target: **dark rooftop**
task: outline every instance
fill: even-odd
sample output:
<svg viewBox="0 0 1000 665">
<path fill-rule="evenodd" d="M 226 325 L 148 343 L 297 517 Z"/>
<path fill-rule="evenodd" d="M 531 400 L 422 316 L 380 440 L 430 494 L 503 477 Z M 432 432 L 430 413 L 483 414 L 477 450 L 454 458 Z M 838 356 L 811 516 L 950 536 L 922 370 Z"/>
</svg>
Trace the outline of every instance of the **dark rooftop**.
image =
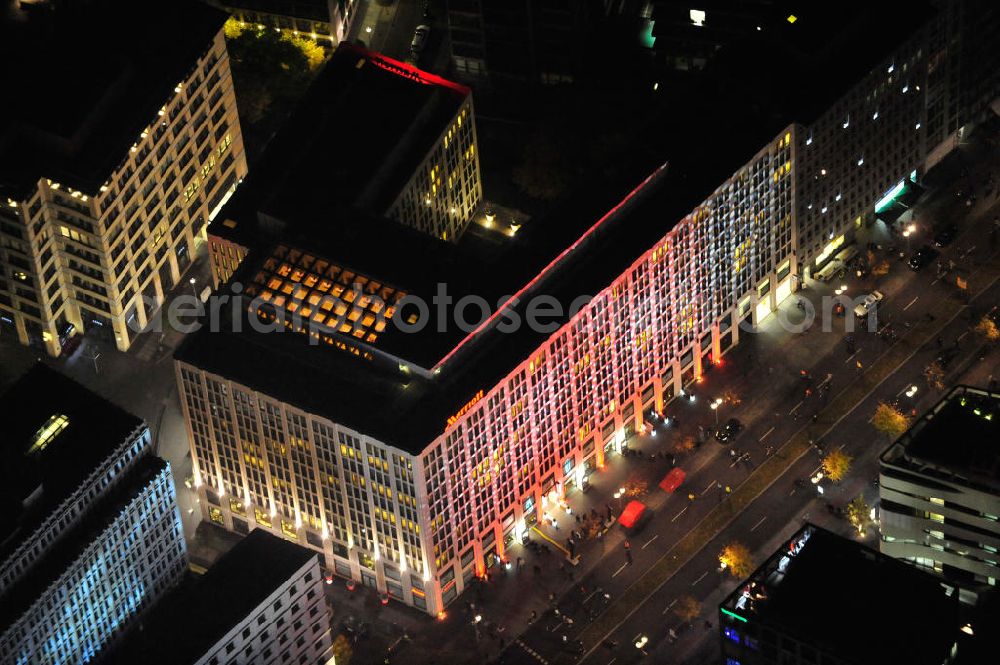
<svg viewBox="0 0 1000 665">
<path fill-rule="evenodd" d="M 957 593 L 949 597 L 939 580 L 918 568 L 808 523 L 720 605 L 721 610 L 748 620 L 751 624 L 764 625 L 831 654 L 847 663 L 906 663 L 910 665 L 941 665 L 959 636 L 959 610 Z M 737 629 L 743 622 L 733 622 Z"/>
<path fill-rule="evenodd" d="M 0 559 L 4 559 L 48 517 L 50 513 L 79 487 L 85 479 L 137 430 L 145 425 L 142 421 L 39 362 L 0 396 L 0 408 L 3 412 L 3 434 L 0 438 L 0 453 L 4 462 L 0 467 L 0 514 L 6 515 L 0 531 Z M 48 425 L 53 436 L 33 453 L 39 432 Z M 66 426 L 59 432 L 60 423 L 51 419 L 65 415 Z"/>
<path fill-rule="evenodd" d="M 317 555 L 310 550 L 256 528 L 219 559 L 202 577 L 191 577 L 162 599 L 125 637 L 119 647 L 109 654 L 104 663 L 159 665 L 186 665 L 197 661 L 236 625 L 244 620 L 281 585 Z"/>
<path fill-rule="evenodd" d="M 876 3 L 847 3 L 842 17 L 828 25 L 804 10 L 799 21 L 748 34 L 734 33 L 721 41 L 719 54 L 702 74 L 677 73 L 662 80 L 658 93 L 651 92 L 642 130 L 643 143 L 624 152 L 614 170 L 594 174 L 571 195 L 505 241 L 472 223 L 458 243 L 444 243 L 392 222 L 358 212 L 331 211 L 331 188 L 337 188 L 339 167 L 311 159 L 305 177 L 311 185 L 288 220 L 254 213 L 264 207 L 252 192 L 286 180 L 267 172 L 282 173 L 283 161 L 303 150 L 302 125 L 295 117 L 273 141 L 258 167 L 211 227 L 212 232 L 250 247 L 250 255 L 231 281 L 249 284 L 277 244 L 294 247 L 430 302 L 439 282 L 456 301 L 464 295 L 478 295 L 492 305 L 508 294 L 531 295 L 552 294 L 564 305 L 579 295 L 596 295 L 793 121 L 811 121 L 928 18 L 928 2 L 917 2 L 905 12 L 890 11 Z M 244 333 L 238 343 L 232 334 L 199 333 L 188 337 L 176 357 L 416 453 L 444 430 L 446 421 L 480 390 L 488 390 L 548 337 L 523 325 L 512 335 L 496 331 L 496 319 L 469 335 L 451 324 L 441 333 L 432 325 L 417 333 L 404 333 L 391 323 L 371 346 L 425 371 L 411 373 L 321 347 L 305 351 L 305 340 L 275 339 L 293 336 Z M 800 54 L 783 29 L 809 30 L 808 53 Z M 620 60 L 605 57 L 629 85 L 637 84 Z M 849 37 L 874 33 L 878 39 L 865 38 L 848 49 L 835 48 Z M 308 119 L 321 111 L 302 107 L 296 113 Z M 633 188 L 647 176 L 650 181 L 632 196 Z M 226 219 L 238 220 L 235 228 L 226 227 Z M 336 154 L 355 155 L 338 148 Z"/>
<path fill-rule="evenodd" d="M 467 88 L 350 43 L 341 43 L 243 184 L 218 215 L 211 233 L 254 247 L 260 234 L 269 235 L 267 225 L 277 223 L 281 232 L 332 239 L 365 224 L 364 216 L 383 216 L 469 95 Z"/>
<path fill-rule="evenodd" d="M 0 192 L 19 200 L 42 176 L 93 194 L 125 157 L 139 134 L 156 116 L 157 110 L 172 97 L 175 85 L 184 79 L 226 21 L 227 14 L 195 0 L 172 0 L 168 11 L 156 3 L 127 0 L 76 0 L 72 2 L 23 2 L 19 10 L 11 0 L 0 0 L 0 77 L 10 98 L 19 101 L 0 106 Z"/>
<path fill-rule="evenodd" d="M 1000 394 L 967 386 L 957 386 L 921 417 L 883 455 L 883 460 L 893 464 L 905 463 L 942 477 L 956 476 L 1000 490 Z"/>
<path fill-rule="evenodd" d="M 79 523 L 67 532 L 51 547 L 43 552 L 26 574 L 0 596 L 0 632 L 22 616 L 45 592 L 119 516 L 124 508 L 167 466 L 167 462 L 158 457 L 147 455 L 136 462 L 110 491 L 98 501 Z"/>
</svg>

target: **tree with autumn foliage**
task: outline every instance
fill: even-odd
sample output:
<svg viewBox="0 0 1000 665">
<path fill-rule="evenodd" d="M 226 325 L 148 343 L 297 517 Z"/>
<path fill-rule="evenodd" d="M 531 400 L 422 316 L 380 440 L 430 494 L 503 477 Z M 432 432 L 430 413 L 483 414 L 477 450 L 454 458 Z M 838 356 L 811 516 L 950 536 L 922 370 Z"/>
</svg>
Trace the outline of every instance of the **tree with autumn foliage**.
<svg viewBox="0 0 1000 665">
<path fill-rule="evenodd" d="M 697 619 L 701 612 L 701 603 L 696 599 L 689 595 L 685 595 L 677 599 L 672 609 L 676 616 L 685 623 L 689 623 Z"/>
<path fill-rule="evenodd" d="M 982 317 L 975 327 L 976 333 L 988 344 L 993 345 L 1000 341 L 1000 329 L 995 321 L 988 315 Z"/>
<path fill-rule="evenodd" d="M 910 419 L 895 407 L 885 402 L 880 402 L 877 406 L 872 421 L 873 426 L 879 431 L 885 434 L 891 439 L 896 439 L 908 429 L 910 424 Z"/>
<path fill-rule="evenodd" d="M 741 579 L 748 577 L 753 572 L 753 566 L 750 550 L 743 544 L 736 541 L 725 546 L 719 556 L 720 565 L 734 577 Z"/>
<path fill-rule="evenodd" d="M 859 495 L 850 502 L 846 509 L 846 515 L 848 520 L 855 528 L 861 537 L 865 537 L 868 529 L 873 523 L 871 516 L 871 507 L 865 500 L 863 495 Z"/>
<path fill-rule="evenodd" d="M 841 450 L 843 449 L 835 449 L 823 458 L 822 463 L 823 474 L 832 481 L 837 482 L 841 481 L 846 475 L 851 467 L 852 457 Z"/>
<path fill-rule="evenodd" d="M 926 367 L 924 371 L 925 378 L 929 387 L 938 391 L 945 389 L 945 371 L 940 362 L 935 360 Z"/>
</svg>

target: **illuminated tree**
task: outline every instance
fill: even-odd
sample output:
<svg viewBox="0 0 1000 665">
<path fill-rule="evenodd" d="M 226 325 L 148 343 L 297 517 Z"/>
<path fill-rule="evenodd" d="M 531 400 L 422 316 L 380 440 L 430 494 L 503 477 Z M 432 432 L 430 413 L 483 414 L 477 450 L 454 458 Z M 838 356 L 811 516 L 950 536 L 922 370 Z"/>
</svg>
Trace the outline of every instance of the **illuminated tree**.
<svg viewBox="0 0 1000 665">
<path fill-rule="evenodd" d="M 1000 329 L 994 321 L 988 316 L 984 316 L 977 324 L 975 328 L 976 333 L 986 342 L 992 345 L 1000 340 Z"/>
<path fill-rule="evenodd" d="M 676 454 L 681 454 L 690 452 L 694 450 L 696 446 L 694 435 L 684 435 L 679 437 L 678 437 L 673 446 L 673 452 Z"/>
<path fill-rule="evenodd" d="M 731 575 L 739 579 L 743 579 L 749 576 L 753 570 L 751 556 L 749 549 L 743 543 L 735 542 L 725 546 L 719 556 L 719 560 L 724 569 L 728 570 Z"/>
<path fill-rule="evenodd" d="M 865 500 L 863 495 L 859 495 L 848 504 L 846 511 L 848 520 L 855 528 L 862 537 L 865 537 L 868 529 L 872 524 L 871 513 L 871 507 Z"/>
<path fill-rule="evenodd" d="M 851 467 L 852 457 L 848 455 L 841 450 L 837 449 L 830 452 L 822 461 L 822 468 L 825 476 L 834 482 L 838 482 L 844 478 Z"/>
<path fill-rule="evenodd" d="M 884 402 L 880 402 L 877 407 L 874 415 L 872 421 L 873 426 L 879 431 L 885 434 L 891 439 L 897 438 L 908 429 L 911 420 L 895 407 Z"/>
<path fill-rule="evenodd" d="M 624 485 L 624 496 L 627 498 L 636 498 L 641 497 L 648 493 L 648 482 L 637 475 L 632 475 Z"/>
<path fill-rule="evenodd" d="M 332 647 L 332 654 L 337 665 L 348 665 L 353 652 L 349 640 L 344 634 L 340 634 L 333 642 Z"/>
<path fill-rule="evenodd" d="M 883 259 L 882 261 L 872 266 L 871 273 L 875 276 L 883 276 L 889 273 L 890 268 L 890 264 L 888 260 Z"/>
<path fill-rule="evenodd" d="M 701 614 L 701 603 L 690 595 L 686 595 L 679 598 L 672 609 L 678 618 L 687 623 L 694 621 Z"/>
<path fill-rule="evenodd" d="M 938 390 L 943 390 L 945 387 L 944 379 L 945 375 L 945 371 L 939 362 L 935 360 L 925 368 L 924 373 L 928 386 L 933 389 Z"/>
<path fill-rule="evenodd" d="M 721 397 L 726 405 L 736 406 L 740 405 L 742 401 L 739 395 L 733 389 L 727 389 L 722 393 Z"/>
</svg>

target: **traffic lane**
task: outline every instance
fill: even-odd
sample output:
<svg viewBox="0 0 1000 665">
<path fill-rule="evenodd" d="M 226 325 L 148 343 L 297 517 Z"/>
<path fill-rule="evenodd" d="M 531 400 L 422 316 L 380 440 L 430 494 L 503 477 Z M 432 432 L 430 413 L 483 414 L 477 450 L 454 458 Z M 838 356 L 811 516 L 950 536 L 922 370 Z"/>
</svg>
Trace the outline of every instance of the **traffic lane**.
<svg viewBox="0 0 1000 665">
<path fill-rule="evenodd" d="M 612 580 L 621 575 L 623 579 L 619 580 L 619 584 L 631 583 L 638 579 L 640 573 L 649 567 L 659 557 L 642 554 L 643 549 L 641 546 L 638 551 L 634 551 L 633 556 L 633 566 L 627 566 L 624 553 L 622 553 L 619 562 L 612 573 Z M 872 396 L 888 399 L 895 397 L 899 390 L 899 386 L 886 386 L 886 381 L 876 389 Z M 918 363 L 913 368 L 910 377 L 904 377 L 900 382 L 903 384 L 909 383 L 912 377 L 914 379 L 919 378 L 921 368 L 920 364 L 922 360 L 919 356 L 920 350 L 918 350 L 908 363 Z M 695 509 L 693 505 L 689 509 L 681 508 L 676 516 L 675 522 L 681 519 L 686 519 L 693 520 L 701 514 L 703 514 L 701 509 Z M 945 330 L 960 330 L 962 325 L 960 320 L 950 322 Z M 663 540 L 655 549 L 651 554 L 656 553 L 657 550 L 665 550 L 669 548 L 669 544 L 668 540 Z M 691 481 L 705 481 L 705 474 L 695 474 Z M 594 581 L 599 580 L 602 573 L 607 574 L 607 570 L 602 571 L 596 571 L 593 577 Z M 706 486 L 702 493 L 710 491 L 710 484 L 713 480 L 709 479 L 705 484 Z M 647 543 L 651 543 L 661 537 L 662 531 L 659 535 L 654 534 Z M 572 634 L 579 630 L 570 630 L 567 635 L 567 640 L 573 640 Z M 705 468 L 709 470 L 721 470 L 720 466 L 706 466 Z M 805 477 L 815 470 L 818 463 L 810 469 L 806 470 Z M 612 589 L 616 588 L 613 582 L 609 585 Z M 789 490 L 790 494 L 794 494 L 794 487 Z M 719 459 L 715 459 L 715 465 L 720 464 Z M 680 505 L 676 500 L 673 503 L 674 506 Z M 898 375 L 899 369 L 896 374 L 890 375 L 890 378 Z M 664 506 L 671 506 L 670 502 L 666 502 Z M 614 561 L 614 557 L 609 557 L 609 561 Z M 723 457 L 722 464 L 724 465 L 725 459 Z M 707 514 L 708 508 L 703 509 Z M 548 631 L 552 633 L 557 631 Z M 669 527 L 660 527 L 665 528 L 669 529 Z"/>
<path fill-rule="evenodd" d="M 837 434 L 851 432 L 843 446 L 849 454 L 858 454 L 858 465 L 852 476 L 875 477 L 877 457 L 884 445 L 869 445 L 878 439 L 869 422 L 871 412 L 878 401 L 890 401 L 909 385 L 920 379 L 922 372 L 922 350 L 926 355 L 931 349 L 918 350 L 892 374 L 879 384 L 863 404 L 872 406 L 872 409 L 855 407 L 838 426 Z M 765 497 L 770 497 L 772 504 L 761 517 L 773 516 L 780 522 L 798 502 L 789 499 L 800 489 L 794 484 L 796 478 L 786 479 L 790 476 L 809 477 L 819 466 L 819 458 L 808 453 L 784 475 L 785 483 L 778 482 L 738 518 L 738 522 L 717 540 L 722 541 L 740 534 L 752 544 L 756 539 L 754 535 L 761 521 L 759 517 L 749 524 L 748 517 Z M 690 578 L 692 586 L 696 586 L 709 576 L 709 566 L 715 566 L 714 554 L 709 547 L 699 553 L 695 559 L 665 585 L 683 586 Z M 642 634 L 642 618 L 635 620 L 636 616 L 649 614 L 647 627 L 650 632 L 662 622 L 650 608 L 643 607 L 611 638 L 621 644 L 633 637 L 632 633 L 637 627 Z M 957 317 L 945 326 L 945 332 L 957 333 L 965 327 L 961 318 Z M 995 298 L 997 289 L 996 285 L 983 294 L 984 299 Z M 772 503 L 782 488 L 787 490 L 787 496 L 779 497 L 779 503 Z M 637 648 L 634 653 L 626 655 L 626 659 L 642 657 Z M 806 501 L 817 502 L 816 496 L 812 496 Z M 696 574 L 699 564 L 703 569 L 700 574 Z M 845 503 L 851 497 L 842 497 Z M 775 486 L 784 485 L 776 491 Z M 788 528 L 797 528 L 796 523 Z M 763 529 L 760 534 L 769 533 Z"/>
<path fill-rule="evenodd" d="M 841 506 L 863 491 L 867 494 L 874 494 L 877 490 L 867 487 L 877 475 L 878 457 L 889 443 L 873 433 L 868 412 L 874 410 L 874 403 L 869 410 L 859 409 L 836 430 L 847 441 L 856 443 L 852 446 L 844 446 L 845 451 L 857 455 L 854 461 L 855 469 L 851 475 L 856 482 L 845 481 L 841 490 L 828 491 L 826 501 L 813 500 L 812 504 L 820 507 L 817 513 L 814 509 L 814 520 L 822 523 L 825 513 L 822 507 L 827 501 Z M 916 362 L 910 361 L 873 393 L 871 402 L 880 399 L 888 402 L 909 386 L 922 381 L 919 359 L 914 355 Z M 717 655 L 717 635 L 713 634 L 703 638 L 694 647 L 694 653 L 683 662 L 698 663 L 709 662 L 709 655 Z M 938 397 L 924 390 L 924 397 L 914 400 L 914 405 L 919 412 L 931 407 Z M 770 525 L 776 523 L 773 510 L 768 510 L 749 527 L 751 534 L 765 517 Z M 948 331 L 954 333 L 962 329 L 964 323 L 959 319 L 949 324 Z M 985 299 L 996 297 L 1000 287 L 995 286 L 984 294 Z M 662 656 L 655 662 L 673 662 L 665 658 L 666 654 L 654 652 L 653 657 Z M 850 535 L 850 528 L 841 520 L 839 525 Z M 741 521 L 744 527 L 752 521 L 750 517 Z M 748 515 L 754 511 L 754 505 L 746 511 Z M 797 489 L 793 487 L 788 491 L 793 495 Z M 848 490 L 845 486 L 852 486 L 854 490 Z"/>
<path fill-rule="evenodd" d="M 669 632 L 672 628 L 681 640 L 688 632 L 703 630 L 702 619 L 696 620 L 693 628 L 684 630 L 679 619 L 671 611 L 677 598 L 690 595 L 702 603 L 703 616 L 714 616 L 715 612 L 705 602 L 720 590 L 727 595 L 740 581 L 719 570 L 717 554 L 729 541 L 738 540 L 755 552 L 767 542 L 775 538 L 775 529 L 754 528 L 764 516 L 770 524 L 782 525 L 778 530 L 790 533 L 798 526 L 800 513 L 822 513 L 822 501 L 811 488 L 804 489 L 797 486 L 795 480 L 809 475 L 817 465 L 816 456 L 807 454 L 793 464 L 791 469 L 734 521 L 732 525 L 711 541 L 615 632 L 608 639 L 618 645 L 613 650 L 602 646 L 581 663 L 607 664 L 613 657 L 616 663 L 629 663 L 645 659 L 645 655 L 635 646 L 635 636 L 645 636 L 649 640 L 642 650 L 651 656 L 651 662 L 671 662 L 672 645 Z"/>
</svg>

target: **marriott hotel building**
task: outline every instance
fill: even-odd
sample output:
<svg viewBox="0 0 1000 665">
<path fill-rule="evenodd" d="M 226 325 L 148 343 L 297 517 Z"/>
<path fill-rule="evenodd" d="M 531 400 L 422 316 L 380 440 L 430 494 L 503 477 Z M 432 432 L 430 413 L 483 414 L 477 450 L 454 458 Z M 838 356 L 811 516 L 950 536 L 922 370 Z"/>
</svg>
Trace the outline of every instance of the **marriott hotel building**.
<svg viewBox="0 0 1000 665">
<path fill-rule="evenodd" d="M 941 92 L 929 72 L 960 58 L 957 23 L 942 13 L 894 24 L 907 38 L 889 53 L 870 56 L 843 99 L 782 110 L 783 121 L 752 122 L 754 149 L 707 126 L 700 106 L 676 108 L 677 150 L 625 188 L 604 178 L 538 222 L 519 227 L 499 218 L 474 217 L 443 242 L 438 231 L 357 207 L 337 207 L 307 177 L 249 178 L 209 231 L 240 251 L 228 253 L 219 296 L 228 296 L 218 333 L 204 328 L 187 339 L 174 358 L 204 517 L 239 533 L 262 527 L 323 553 L 327 569 L 434 614 L 448 606 L 477 574 L 505 559 L 507 549 L 555 500 L 585 483 L 641 424 L 644 412 L 662 407 L 739 343 L 741 325 L 755 327 L 838 247 L 874 218 L 874 205 L 900 180 L 919 177 L 939 140 L 894 129 L 859 165 L 855 152 L 868 139 L 856 109 L 847 128 L 833 119 L 880 98 L 896 115 L 878 114 L 887 127 L 926 125 L 932 95 Z M 440 123 L 409 134 L 422 160 L 465 102 L 460 91 L 386 58 L 383 69 L 410 82 L 391 91 L 401 113 L 415 103 L 421 112 L 405 116 Z M 323 136 L 302 137 L 314 125 L 293 119 L 268 152 L 309 162 L 308 150 L 322 150 Z M 543 296 L 564 306 L 545 331 L 523 324 L 531 300 Z M 444 284 L 453 300 L 446 325 L 439 327 L 432 300 Z M 812 176 L 841 169 L 844 188 L 826 201 L 827 184 Z M 465 296 L 505 302 L 488 319 Z M 956 105 L 954 115 L 969 131 L 977 105 Z M 469 150 L 463 147 L 440 166 L 455 169 Z M 956 33 L 945 51 L 935 36 L 942 29 Z M 827 209 L 814 218 L 802 212 L 822 202 Z M 455 311 L 475 324 L 461 328 L 453 322 Z M 581 295 L 593 296 L 571 312 L 566 310 Z M 294 160 L 275 171 L 297 174 Z M 255 175 L 269 170 L 267 154 Z M 909 88 L 895 73 L 905 68 Z M 279 331 L 263 333 L 260 321 Z M 825 30 L 849 30 L 832 22 Z"/>
</svg>

